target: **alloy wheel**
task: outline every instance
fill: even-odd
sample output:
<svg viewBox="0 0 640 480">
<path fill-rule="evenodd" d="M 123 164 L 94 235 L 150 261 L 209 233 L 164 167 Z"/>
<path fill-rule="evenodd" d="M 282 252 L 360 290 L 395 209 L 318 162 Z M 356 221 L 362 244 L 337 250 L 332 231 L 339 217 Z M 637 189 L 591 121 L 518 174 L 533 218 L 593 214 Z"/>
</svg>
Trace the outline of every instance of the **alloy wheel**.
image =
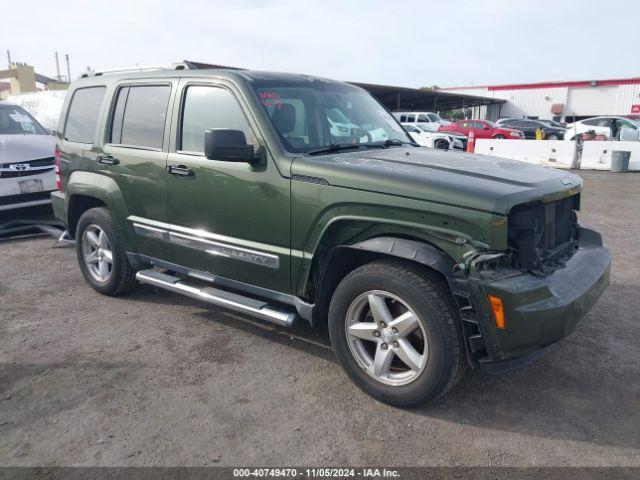
<svg viewBox="0 0 640 480">
<path fill-rule="evenodd" d="M 107 282 L 113 270 L 113 252 L 107 235 L 102 228 L 94 224 L 90 224 L 84 231 L 82 237 L 82 250 L 83 256 L 87 269 L 93 278 L 102 283 Z"/>
<path fill-rule="evenodd" d="M 348 310 L 345 325 L 347 340 L 351 353 L 359 365 L 369 376 L 386 385 L 399 386 L 406 385 L 417 379 L 427 364 L 429 351 L 428 340 L 425 329 L 413 309 L 403 300 L 397 296 L 385 291 L 376 290 L 366 292 L 358 296 L 351 304 Z"/>
</svg>

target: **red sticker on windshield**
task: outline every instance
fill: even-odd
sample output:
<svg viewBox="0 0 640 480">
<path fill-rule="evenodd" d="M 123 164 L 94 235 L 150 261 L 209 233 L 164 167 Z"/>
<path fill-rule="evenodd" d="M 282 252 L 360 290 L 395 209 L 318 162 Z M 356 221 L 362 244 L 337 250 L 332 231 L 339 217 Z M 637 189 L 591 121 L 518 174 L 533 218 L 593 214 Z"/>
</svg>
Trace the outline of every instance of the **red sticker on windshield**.
<svg viewBox="0 0 640 480">
<path fill-rule="evenodd" d="M 274 106 L 279 109 L 281 105 L 280 96 L 278 92 L 274 91 L 264 91 L 259 93 L 262 102 L 265 107 L 269 107 Z"/>
</svg>

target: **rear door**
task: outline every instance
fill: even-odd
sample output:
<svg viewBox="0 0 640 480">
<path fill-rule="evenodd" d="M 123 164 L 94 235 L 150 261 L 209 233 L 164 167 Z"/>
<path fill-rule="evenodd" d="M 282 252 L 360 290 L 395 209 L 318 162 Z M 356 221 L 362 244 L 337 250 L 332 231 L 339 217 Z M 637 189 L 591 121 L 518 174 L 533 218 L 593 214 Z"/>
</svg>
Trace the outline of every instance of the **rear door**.
<svg viewBox="0 0 640 480">
<path fill-rule="evenodd" d="M 170 115 L 171 100 L 177 86 L 177 79 L 153 82 L 147 81 L 125 82 L 117 84 L 111 107 L 105 141 L 102 150 L 97 152 L 97 163 L 102 172 L 115 180 L 119 187 L 127 207 L 128 223 L 135 231 L 135 248 L 138 253 L 161 259 L 169 259 L 171 254 L 167 240 L 153 224 L 167 221 L 166 175 L 165 170 L 169 140 L 170 125 L 167 119 Z"/>
</svg>

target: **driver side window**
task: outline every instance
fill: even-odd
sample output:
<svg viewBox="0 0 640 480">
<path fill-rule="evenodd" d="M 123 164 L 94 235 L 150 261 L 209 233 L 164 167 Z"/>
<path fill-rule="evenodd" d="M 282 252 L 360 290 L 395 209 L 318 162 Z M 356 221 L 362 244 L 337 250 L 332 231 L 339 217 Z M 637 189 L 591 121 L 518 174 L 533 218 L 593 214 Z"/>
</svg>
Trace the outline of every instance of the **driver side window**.
<svg viewBox="0 0 640 480">
<path fill-rule="evenodd" d="M 257 141 L 240 106 L 232 93 L 222 87 L 193 85 L 187 87 L 184 96 L 180 144 L 179 150 L 187 152 L 204 153 L 204 133 L 206 129 L 221 128 L 244 131 L 247 143 L 257 147 Z"/>
</svg>

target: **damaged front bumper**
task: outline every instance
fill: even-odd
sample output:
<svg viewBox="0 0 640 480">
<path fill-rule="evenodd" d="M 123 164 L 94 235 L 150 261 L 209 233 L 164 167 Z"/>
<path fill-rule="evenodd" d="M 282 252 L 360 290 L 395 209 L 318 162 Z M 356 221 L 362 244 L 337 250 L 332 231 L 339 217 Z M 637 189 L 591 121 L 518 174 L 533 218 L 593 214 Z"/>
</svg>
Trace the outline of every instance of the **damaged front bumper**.
<svg viewBox="0 0 640 480">
<path fill-rule="evenodd" d="M 538 275 L 505 269 L 483 269 L 471 267 L 464 276 L 449 279 L 457 296 L 462 292 L 469 300 L 468 312 L 463 311 L 468 355 L 471 363 L 482 367 L 491 372 L 510 370 L 528 363 L 536 357 L 544 347 L 558 341 L 572 332 L 577 324 L 588 312 L 609 284 L 611 257 L 609 251 L 603 246 L 600 234 L 587 228 L 579 227 L 579 247 L 563 267 L 545 275 Z M 501 329 L 497 327 L 488 300 L 488 294 L 500 298 L 504 308 L 505 326 Z M 477 327 L 475 333 L 471 327 L 473 322 Z"/>
</svg>

